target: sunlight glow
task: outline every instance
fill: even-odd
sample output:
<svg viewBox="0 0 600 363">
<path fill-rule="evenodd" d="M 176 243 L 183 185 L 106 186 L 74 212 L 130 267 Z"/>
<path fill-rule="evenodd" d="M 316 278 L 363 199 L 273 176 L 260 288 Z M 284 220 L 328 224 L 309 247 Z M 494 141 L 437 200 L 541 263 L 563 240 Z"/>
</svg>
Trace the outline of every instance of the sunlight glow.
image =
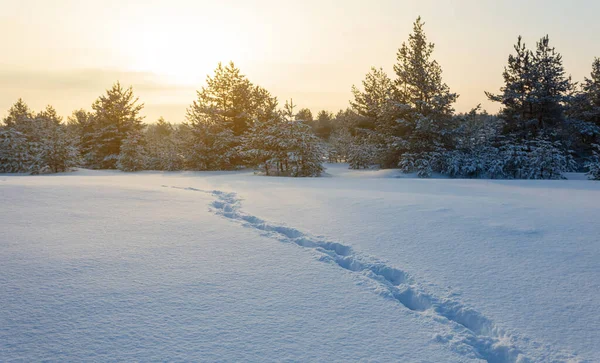
<svg viewBox="0 0 600 363">
<path fill-rule="evenodd" d="M 202 37 L 198 36 L 198 32 L 181 25 L 173 24 L 167 27 L 158 29 L 132 29 L 126 33 L 125 41 L 122 48 L 130 59 L 129 70 L 139 72 L 149 72 L 164 78 L 168 83 L 184 85 L 196 85 L 204 80 L 206 76 L 216 65 L 220 61 L 226 61 L 230 59 L 243 60 L 243 55 L 238 52 L 236 47 L 232 47 L 234 40 L 233 34 L 222 32 Z"/>
</svg>

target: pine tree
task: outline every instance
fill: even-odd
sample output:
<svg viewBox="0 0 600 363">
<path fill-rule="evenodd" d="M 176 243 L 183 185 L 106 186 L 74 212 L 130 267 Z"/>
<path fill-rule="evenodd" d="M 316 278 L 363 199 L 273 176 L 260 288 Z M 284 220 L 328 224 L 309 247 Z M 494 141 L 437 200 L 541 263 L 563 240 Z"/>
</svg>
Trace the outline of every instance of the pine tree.
<svg viewBox="0 0 600 363">
<path fill-rule="evenodd" d="M 231 61 L 226 67 L 219 63 L 213 77 L 207 77 L 207 86 L 197 92 L 198 99 L 188 108 L 187 117 L 193 130 L 194 141 L 190 147 L 194 154 L 189 159 L 193 168 L 208 169 L 232 169 L 243 165 L 244 161 L 242 156 L 238 153 L 243 136 L 254 123 L 269 120 L 276 114 L 277 101 L 268 91 L 258 86 L 254 86 Z"/>
<path fill-rule="evenodd" d="M 78 151 L 73 139 L 67 131 L 67 127 L 61 123 L 62 120 L 52 106 L 48 106 L 42 111 L 35 115 L 20 98 L 15 105 L 9 110 L 9 114 L 5 121 L 6 125 L 3 129 L 1 155 L 2 169 L 15 172 L 30 172 L 34 174 L 49 172 L 53 173 L 66 171 L 78 164 Z"/>
<path fill-rule="evenodd" d="M 593 155 L 592 160 L 587 163 L 586 164 L 586 168 L 588 169 L 588 173 L 587 174 L 589 179 L 598 180 L 600 180 L 600 145 L 596 144 L 594 144 L 595 149 L 596 149 L 593 153 Z"/>
<path fill-rule="evenodd" d="M 583 90 L 590 105 L 589 109 L 585 110 L 584 115 L 586 119 L 600 126 L 600 58 L 596 58 L 593 63 L 592 67 L 591 78 L 586 78 L 583 86 Z"/>
<path fill-rule="evenodd" d="M 152 170 L 166 170 L 171 171 L 183 169 L 184 160 L 183 155 L 180 150 L 182 140 L 177 139 L 176 128 L 165 120 L 161 116 L 155 125 L 149 125 L 145 133 L 147 160 L 147 169 Z"/>
<path fill-rule="evenodd" d="M 508 65 L 504 68 L 503 76 L 505 85 L 500 89 L 501 93 L 496 95 L 486 91 L 487 97 L 492 101 L 501 103 L 503 107 L 500 113 L 507 123 L 507 131 L 512 132 L 526 129 L 527 122 L 534 117 L 534 104 L 531 94 L 536 82 L 536 73 L 534 69 L 533 55 L 522 41 L 522 37 L 519 35 L 517 44 L 514 46 L 515 54 L 508 57 Z"/>
<path fill-rule="evenodd" d="M 313 130 L 316 136 L 317 136 L 324 140 L 329 140 L 330 136 L 333 131 L 333 115 L 330 111 L 322 110 L 317 114 L 317 118 L 313 124 Z"/>
<path fill-rule="evenodd" d="M 74 139 L 79 152 L 82 164 L 89 167 L 93 166 L 93 161 L 96 159 L 94 153 L 96 147 L 95 143 L 95 134 L 96 124 L 93 114 L 82 109 L 73 112 L 72 114 L 68 119 L 68 126 L 70 133 L 70 137 Z"/>
<path fill-rule="evenodd" d="M 220 62 L 213 77 L 208 76 L 206 81 L 207 85 L 197 92 L 198 99 L 193 102 L 187 113 L 188 120 L 193 124 L 216 124 L 225 129 L 231 130 L 236 136 L 244 133 L 258 117 L 273 110 L 268 110 L 272 98 L 269 93 L 260 87 L 254 86 L 231 61 L 227 66 L 223 66 Z"/>
<path fill-rule="evenodd" d="M 376 162 L 378 153 L 377 146 L 373 143 L 369 141 L 368 137 L 355 137 L 352 143 L 347 151 L 347 160 L 350 169 L 366 169 L 370 167 Z"/>
<path fill-rule="evenodd" d="M 107 90 L 105 95 L 100 96 L 94 103 L 92 107 L 94 111 L 93 119 L 95 124 L 93 137 L 94 143 L 92 166 L 96 168 L 107 169 L 114 169 L 119 158 L 121 145 L 124 139 L 131 133 L 140 132 L 143 128 L 142 119 L 140 113 L 144 106 L 143 104 L 138 104 L 139 99 L 134 96 L 132 87 L 123 88 L 119 82 L 116 82 L 111 89 Z"/>
<path fill-rule="evenodd" d="M 354 143 L 353 137 L 347 128 L 340 128 L 333 131 L 329 140 L 328 157 L 328 161 L 331 163 L 347 162 L 349 154 L 350 149 Z"/>
<path fill-rule="evenodd" d="M 430 118 L 439 122 L 453 113 L 453 104 L 459 95 L 450 92 L 449 88 L 442 80 L 442 70 L 437 61 L 431 59 L 434 49 L 434 43 L 428 43 L 423 28 L 424 24 L 419 17 L 414 24 L 412 33 L 409 37 L 408 43 L 404 42 L 397 55 L 397 63 L 394 67 L 397 77 L 395 81 L 396 100 L 402 104 L 410 106 L 412 112 L 426 118 Z"/>
<path fill-rule="evenodd" d="M 295 119 L 298 121 L 302 121 L 309 125 L 314 121 L 313 116 L 311 110 L 307 108 L 304 108 L 299 110 L 297 114 L 295 115 Z"/>
<path fill-rule="evenodd" d="M 79 160 L 79 153 L 74 140 L 70 136 L 65 125 L 60 124 L 58 125 L 51 125 L 45 138 L 41 145 L 39 156 L 42 167 L 38 171 L 43 171 L 47 170 L 52 173 L 63 172 L 67 171 L 78 164 Z"/>
<path fill-rule="evenodd" d="M 442 80 L 442 68 L 432 57 L 434 49 L 434 44 L 428 42 L 423 28 L 424 24 L 419 17 L 414 24 L 413 33 L 409 36 L 409 40 L 402 45 L 397 54 L 397 63 L 394 68 L 397 77 L 394 83 L 394 117 L 392 118 L 396 137 L 384 141 L 387 151 L 384 155 L 383 165 L 409 165 L 410 161 L 405 162 L 398 157 L 405 152 L 410 159 L 416 154 L 423 153 L 423 162 L 418 164 L 426 165 L 431 158 L 429 153 L 439 153 L 446 149 L 451 149 L 452 134 L 456 126 L 453 123 L 453 105 L 459 95 L 451 92 L 449 88 Z M 422 175 L 429 175 L 428 165 Z"/>
<path fill-rule="evenodd" d="M 302 121 L 295 121 L 296 115 L 294 111 L 295 105 L 291 101 L 286 103 L 280 115 L 266 122 L 256 122 L 244 140 L 244 154 L 248 160 L 266 175 L 279 175 L 299 177 L 318 176 L 323 172 L 322 162 L 323 150 L 319 138 L 313 134 L 311 128 Z"/>
<path fill-rule="evenodd" d="M 392 97 L 394 90 L 393 83 L 383 69 L 372 67 L 370 72 L 366 76 L 362 83 L 362 90 L 353 85 L 352 90 L 354 99 L 351 103 L 352 107 L 359 114 L 369 119 L 375 125 L 380 117 L 384 117 L 389 109 L 389 103 Z"/>
<path fill-rule="evenodd" d="M 562 57 L 554 48 L 549 46 L 549 38 L 547 34 L 537 44 L 537 48 L 534 57 L 534 68 L 537 74 L 537 78 L 532 91 L 532 96 L 535 103 L 535 110 L 536 118 L 538 122 L 537 127 L 542 130 L 554 127 L 561 126 L 564 117 L 565 103 L 572 87 L 571 79 L 566 76 L 562 61 Z"/>
<path fill-rule="evenodd" d="M 120 170 L 128 172 L 133 172 L 145 169 L 146 161 L 146 154 L 145 152 L 143 134 L 137 130 L 132 130 L 127 133 L 126 137 L 122 140 L 122 144 L 120 148 L 120 153 L 117 159 L 116 167 Z"/>
<path fill-rule="evenodd" d="M 580 92 L 576 94 L 574 101 L 571 106 L 569 116 L 572 118 L 591 123 L 599 127 L 600 127 L 600 58 L 595 58 L 595 59 L 592 65 L 591 78 L 586 77 L 581 87 Z"/>
<path fill-rule="evenodd" d="M 0 172 L 5 173 L 21 173 L 30 171 L 31 160 L 26 137 L 21 132 L 17 131 L 12 127 L 0 127 Z"/>
<path fill-rule="evenodd" d="M 45 110 L 39 113 L 35 118 L 36 130 L 35 134 L 28 141 L 35 144 L 37 151 L 34 155 L 34 164 L 31 171 L 35 173 L 48 172 L 54 173 L 67 171 L 78 163 L 78 151 L 74 140 L 67 131 L 67 126 L 62 123 L 62 118 L 58 116 L 56 111 L 52 106 L 48 106 Z"/>
<path fill-rule="evenodd" d="M 191 154 L 188 160 L 190 167 L 195 170 L 231 170 L 237 168 L 241 163 L 242 157 L 239 152 L 240 142 L 240 138 L 235 136 L 231 129 L 223 128 L 216 124 L 204 124 L 200 123 L 193 126 L 192 130 L 193 140 L 190 148 Z"/>
<path fill-rule="evenodd" d="M 20 125 L 27 122 L 33 118 L 33 113 L 26 104 L 20 97 L 15 104 L 9 109 L 7 117 L 2 121 L 6 127 L 14 128 L 18 129 Z"/>
<path fill-rule="evenodd" d="M 562 61 L 562 56 L 553 48 L 549 46 L 549 36 L 544 36 L 537 44 L 535 53 L 527 49 L 520 36 L 514 48 L 516 53 L 508 57 L 508 64 L 503 74 L 505 84 L 501 89 L 501 93 L 497 95 L 485 92 L 489 99 L 493 101 L 502 103 L 503 107 L 501 114 L 507 123 L 506 132 L 516 135 L 521 138 L 531 138 L 543 131 L 548 134 L 551 129 L 561 126 L 564 119 L 565 106 L 572 87 L 571 79 L 566 77 Z"/>
</svg>

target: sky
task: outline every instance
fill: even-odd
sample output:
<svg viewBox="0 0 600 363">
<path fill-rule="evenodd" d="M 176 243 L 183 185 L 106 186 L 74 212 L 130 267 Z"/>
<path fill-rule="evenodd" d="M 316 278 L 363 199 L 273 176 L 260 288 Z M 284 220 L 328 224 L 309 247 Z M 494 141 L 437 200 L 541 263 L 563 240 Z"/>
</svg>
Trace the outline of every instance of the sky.
<svg viewBox="0 0 600 363">
<path fill-rule="evenodd" d="M 266 88 L 283 103 L 291 98 L 298 107 L 308 107 L 315 113 L 322 109 L 334 112 L 349 106 L 352 85 L 359 85 L 371 66 L 382 67 L 392 76 L 397 50 L 407 38 L 417 17 L 422 17 L 428 39 L 436 45 L 434 57 L 442 66 L 444 81 L 460 96 L 456 105 L 457 112 L 467 111 L 479 104 L 492 113 L 499 107 L 485 99 L 484 91 L 498 91 L 502 84 L 502 70 L 519 34 L 531 48 L 544 35 L 549 34 L 551 43 L 563 56 L 565 68 L 576 82 L 589 75 L 594 57 L 600 57 L 600 0 L 553 1 L 429 0 L 309 0 L 297 1 L 275 0 L 102 0 L 0 0 L 0 118 L 7 114 L 8 108 L 21 97 L 36 111 L 51 103 L 65 118 L 75 109 L 90 109 L 92 102 L 116 81 L 132 86 L 144 105 L 145 122 L 154 122 L 160 115 L 172 122 L 184 122 L 186 110 L 219 62 L 233 61 L 252 82 Z"/>
</svg>

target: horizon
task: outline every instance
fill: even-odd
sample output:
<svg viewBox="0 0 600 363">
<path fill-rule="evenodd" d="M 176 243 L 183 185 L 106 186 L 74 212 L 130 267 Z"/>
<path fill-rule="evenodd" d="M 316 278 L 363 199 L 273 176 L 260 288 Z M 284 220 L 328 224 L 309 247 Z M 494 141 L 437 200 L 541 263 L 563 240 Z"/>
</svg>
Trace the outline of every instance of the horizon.
<svg viewBox="0 0 600 363">
<path fill-rule="evenodd" d="M 442 65 L 444 82 L 460 96 L 455 106 L 456 112 L 467 112 L 478 104 L 492 114 L 500 107 L 488 101 L 483 91 L 497 92 L 502 85 L 502 72 L 519 34 L 530 48 L 544 35 L 549 34 L 551 44 L 563 57 L 566 71 L 577 83 L 589 75 L 594 57 L 600 55 L 600 47 L 593 37 L 600 29 L 593 16 L 600 8 L 600 3 L 584 0 L 579 5 L 531 1 L 524 5 L 514 0 L 500 4 L 467 0 L 450 4 L 437 4 L 433 1 L 382 1 L 371 5 L 358 1 L 345 2 L 341 10 L 336 1 L 311 1 L 283 6 L 272 0 L 248 2 L 230 1 L 218 4 L 183 0 L 142 2 L 134 0 L 119 2 L 111 0 L 101 6 L 87 1 L 59 0 L 51 4 L 37 0 L 0 4 L 0 29 L 6 53 L 0 65 L 0 116 L 4 117 L 12 104 L 21 97 L 35 111 L 51 104 L 65 120 L 76 109 L 89 109 L 94 100 L 118 80 L 125 86 L 131 85 L 144 106 L 144 122 L 153 123 L 161 116 L 173 124 L 185 121 L 186 110 L 219 62 L 233 61 L 252 82 L 267 89 L 283 104 L 286 99 L 293 99 L 299 108 L 309 108 L 315 115 L 320 109 L 334 112 L 349 107 L 352 85 L 359 85 L 371 67 L 381 67 L 392 77 L 397 50 L 407 38 L 417 17 L 423 17 L 428 40 L 436 45 L 433 57 Z M 541 5 L 545 16 L 527 19 L 527 14 L 536 9 L 538 13 Z M 231 21 L 223 22 L 215 14 L 226 14 Z M 453 24 L 473 24 L 477 31 L 468 26 L 457 27 Z M 510 25 L 510 31 L 504 31 L 500 24 Z M 94 12 L 94 19 L 86 17 Z M 582 6 L 589 10 L 582 13 Z"/>
</svg>

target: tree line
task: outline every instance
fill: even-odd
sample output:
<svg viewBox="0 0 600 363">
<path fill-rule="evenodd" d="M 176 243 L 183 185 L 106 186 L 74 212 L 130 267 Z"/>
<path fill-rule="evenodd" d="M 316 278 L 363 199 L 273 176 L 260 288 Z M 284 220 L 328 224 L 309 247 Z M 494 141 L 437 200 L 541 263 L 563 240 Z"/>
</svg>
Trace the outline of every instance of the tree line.
<svg viewBox="0 0 600 363">
<path fill-rule="evenodd" d="M 0 172 L 63 172 L 75 166 L 99 169 L 142 170 L 228 170 L 251 166 L 265 175 L 318 176 L 323 172 L 323 162 L 346 162 L 354 169 L 375 167 L 396 168 L 425 178 L 437 173 L 452 177 L 522 179 L 558 179 L 568 171 L 587 171 L 590 178 L 600 179 L 600 58 L 593 60 L 591 75 L 580 84 L 573 82 L 564 69 L 561 55 L 552 47 L 548 36 L 542 37 L 533 49 L 528 48 L 520 36 L 503 72 L 504 83 L 498 92 L 484 92 L 488 99 L 501 105 L 499 113 L 492 116 L 478 106 L 468 113 L 456 113 L 453 106 L 458 97 L 443 81 L 441 65 L 433 59 L 434 44 L 427 41 L 423 22 L 418 18 L 408 39 L 398 50 L 392 78 L 381 68 L 372 68 L 359 87 L 352 87 L 353 98 L 348 108 L 335 114 L 325 110 L 319 112 L 315 118 L 307 108 L 296 111 L 291 99 L 279 108 L 278 100 L 265 89 L 250 82 L 233 63 L 218 66 L 187 111 L 186 122 L 172 125 L 161 118 L 157 123 L 145 125 L 139 115 L 143 107 L 130 88 L 124 88 L 118 82 L 92 104 L 92 112 L 77 110 L 64 123 L 51 106 L 38 113 L 33 113 L 21 99 L 12 106 L 0 127 Z"/>
</svg>

